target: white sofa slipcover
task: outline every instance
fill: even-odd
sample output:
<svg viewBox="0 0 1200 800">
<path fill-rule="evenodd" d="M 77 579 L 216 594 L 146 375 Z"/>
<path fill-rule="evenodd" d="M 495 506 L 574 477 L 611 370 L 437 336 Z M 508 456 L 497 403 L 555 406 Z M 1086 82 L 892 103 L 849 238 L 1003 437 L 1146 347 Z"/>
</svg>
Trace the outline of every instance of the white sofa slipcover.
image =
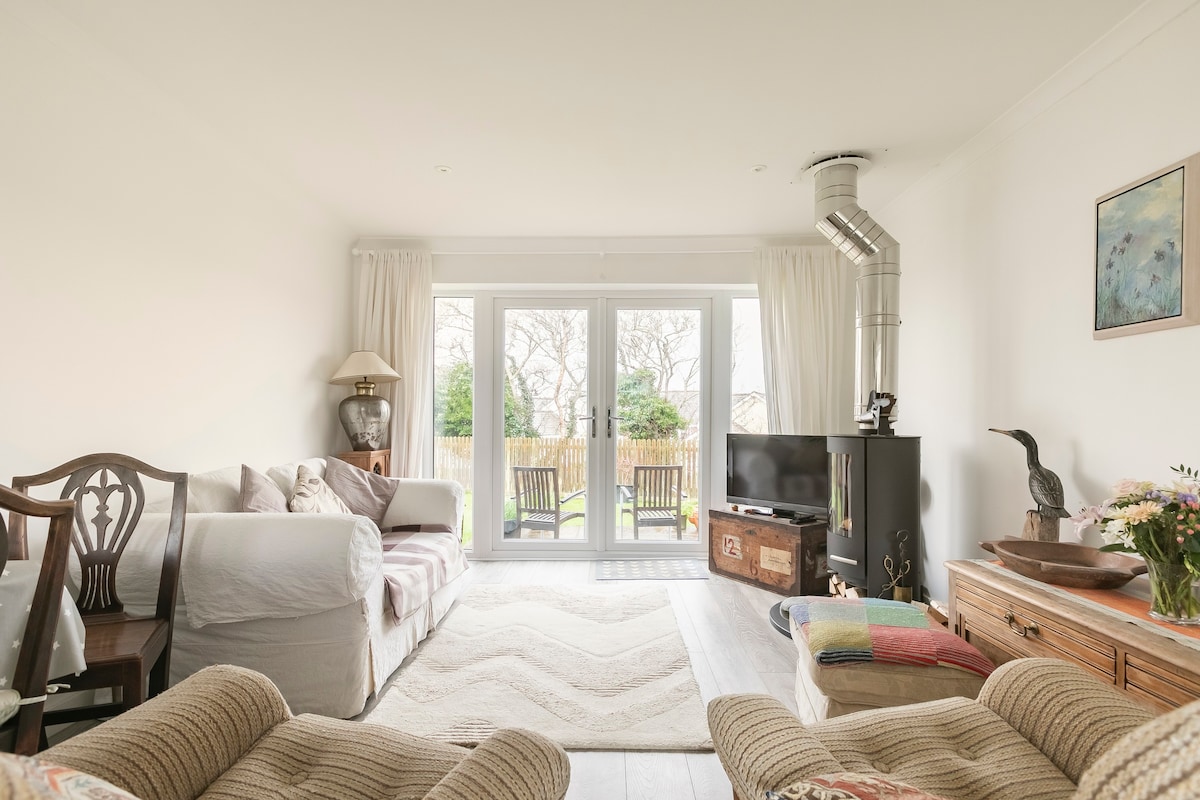
<svg viewBox="0 0 1200 800">
<path fill-rule="evenodd" d="M 345 514 L 239 513 L 240 465 L 191 476 L 179 596 L 175 621 L 170 678 L 172 685 L 209 665 L 232 664 L 263 672 L 278 686 L 293 712 L 348 718 L 362 712 L 366 702 L 449 610 L 466 585 L 467 561 L 455 545 L 438 566 L 445 579 L 410 581 L 423 596 L 405 600 L 406 616 L 395 619 L 385 586 L 385 573 L 405 567 L 384 562 L 379 528 L 366 517 Z M 422 525 L 461 531 L 464 490 L 452 480 L 393 479 L 398 489 L 380 525 Z M 132 613 L 152 612 L 166 524 L 159 500 L 149 496 L 143 534 L 123 554 L 118 579 L 123 602 Z M 264 471 L 289 497 L 301 462 L 323 476 L 325 459 L 310 459 Z"/>
</svg>

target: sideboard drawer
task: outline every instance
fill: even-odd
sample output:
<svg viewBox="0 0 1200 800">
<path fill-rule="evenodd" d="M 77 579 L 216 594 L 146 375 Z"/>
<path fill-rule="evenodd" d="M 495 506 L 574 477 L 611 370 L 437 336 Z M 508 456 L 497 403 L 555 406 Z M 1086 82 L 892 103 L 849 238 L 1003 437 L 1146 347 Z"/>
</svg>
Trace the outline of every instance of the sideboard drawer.
<svg viewBox="0 0 1200 800">
<path fill-rule="evenodd" d="M 1143 696 L 1165 709 L 1176 708 L 1193 701 L 1200 695 L 1200 683 L 1183 676 L 1171 673 L 1157 666 L 1127 653 L 1125 661 L 1125 689 Z"/>
<path fill-rule="evenodd" d="M 1040 610 L 999 596 L 972 584 L 958 583 L 958 615 L 967 619 L 969 626 L 1001 645 L 1007 651 L 1026 657 L 1052 657 L 1075 662 L 1089 669 L 1106 680 L 1115 683 L 1117 670 L 1117 656 L 1115 647 L 1076 629 L 1072 629 Z"/>
</svg>

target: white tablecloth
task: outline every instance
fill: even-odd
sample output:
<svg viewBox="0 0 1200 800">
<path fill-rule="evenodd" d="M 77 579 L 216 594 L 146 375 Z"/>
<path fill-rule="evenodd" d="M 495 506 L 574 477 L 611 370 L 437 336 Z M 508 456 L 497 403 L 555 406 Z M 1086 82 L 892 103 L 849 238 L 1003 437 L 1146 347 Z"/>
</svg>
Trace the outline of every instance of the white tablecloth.
<svg viewBox="0 0 1200 800">
<path fill-rule="evenodd" d="M 40 560 L 7 561 L 0 579 L 0 688 L 10 688 L 15 669 L 32 599 L 41 565 Z M 49 678 L 81 673 L 86 667 L 84 656 L 85 627 L 70 593 L 64 587 L 61 616 L 57 629 L 50 664 Z"/>
</svg>

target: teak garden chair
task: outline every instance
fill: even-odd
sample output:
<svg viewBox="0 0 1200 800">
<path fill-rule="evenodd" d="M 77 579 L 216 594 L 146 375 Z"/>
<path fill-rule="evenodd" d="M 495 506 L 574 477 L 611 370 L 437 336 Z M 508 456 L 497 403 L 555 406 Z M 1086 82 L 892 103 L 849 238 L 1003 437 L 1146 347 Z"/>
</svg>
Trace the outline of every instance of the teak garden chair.
<svg viewBox="0 0 1200 800">
<path fill-rule="evenodd" d="M 669 466 L 635 466 L 633 483 L 627 499 L 631 501 L 631 508 L 622 508 L 622 515 L 631 513 L 634 529 L 634 539 L 638 538 L 639 529 L 653 527 L 675 527 L 677 539 L 681 539 L 686 520 L 682 512 L 682 465 Z"/>
<path fill-rule="evenodd" d="M 583 494 L 585 490 L 578 490 L 560 499 L 557 467 L 541 467 L 513 466 L 517 523 L 517 530 L 525 529 L 552 531 L 555 539 L 560 538 L 560 529 L 563 522 L 585 516 L 583 511 L 563 511 L 561 506 L 572 499 Z"/>
</svg>

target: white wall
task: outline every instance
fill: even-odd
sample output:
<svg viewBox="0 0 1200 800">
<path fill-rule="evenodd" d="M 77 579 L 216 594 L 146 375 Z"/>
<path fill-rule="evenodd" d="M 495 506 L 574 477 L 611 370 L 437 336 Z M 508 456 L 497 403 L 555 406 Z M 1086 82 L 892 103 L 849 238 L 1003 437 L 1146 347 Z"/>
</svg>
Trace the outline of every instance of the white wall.
<svg viewBox="0 0 1200 800">
<path fill-rule="evenodd" d="M 0 481 L 43 470 L 77 455 L 103 450 L 123 451 L 164 469 L 198 471 L 243 461 L 262 466 L 344 447 L 335 405 L 344 392 L 325 383 L 350 346 L 349 249 L 353 240 L 348 230 L 256 164 L 252 156 L 217 143 L 235 140 L 186 113 L 149 77 L 133 73 L 113 54 L 100 51 L 40 4 L 0 4 L 0 339 L 3 355 L 0 386 Z"/>
<path fill-rule="evenodd" d="M 1200 434 L 1192 410 L 1200 393 L 1200 325 L 1097 342 L 1092 337 L 1094 258 L 1094 204 L 1097 197 L 1200 150 L 1200 107 L 1193 101 L 1200 68 L 1200 5 L 1160 1 L 1131 23 L 1150 30 L 1122 30 L 1028 100 L 1024 112 L 1010 115 L 910 192 L 874 215 L 902 243 L 900 433 L 923 435 L 924 528 L 928 582 L 934 597 L 947 597 L 945 559 L 985 557 L 974 543 L 1020 533 L 1024 511 L 1031 507 L 1023 447 L 987 428 L 1025 428 L 1038 440 L 1042 463 L 1062 477 L 1069 509 L 1103 500 L 1111 483 L 1121 478 L 1167 479 L 1172 464 L 1200 464 Z M 1073 537 L 1073 525 L 1063 521 L 1063 539 Z"/>
</svg>

